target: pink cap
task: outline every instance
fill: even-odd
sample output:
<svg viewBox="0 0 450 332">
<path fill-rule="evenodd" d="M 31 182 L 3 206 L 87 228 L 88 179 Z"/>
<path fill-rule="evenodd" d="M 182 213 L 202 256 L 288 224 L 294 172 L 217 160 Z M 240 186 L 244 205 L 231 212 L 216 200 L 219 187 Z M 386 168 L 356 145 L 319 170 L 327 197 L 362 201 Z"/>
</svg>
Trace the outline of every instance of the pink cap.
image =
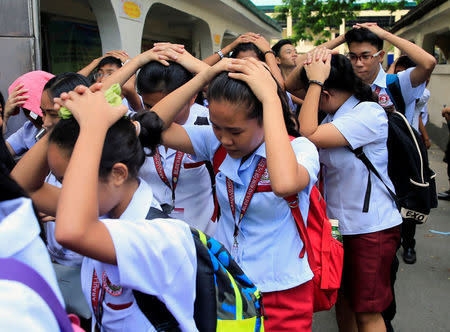
<svg viewBox="0 0 450 332">
<path fill-rule="evenodd" d="M 17 78 L 10 86 L 8 90 L 10 95 L 12 91 L 18 84 L 23 84 L 23 88 L 30 90 L 25 94 L 29 97 L 22 106 L 22 107 L 27 109 L 36 114 L 42 117 L 43 116 L 42 111 L 40 107 L 41 103 L 41 99 L 43 91 L 45 85 L 54 75 L 44 71 L 31 71 Z"/>
</svg>

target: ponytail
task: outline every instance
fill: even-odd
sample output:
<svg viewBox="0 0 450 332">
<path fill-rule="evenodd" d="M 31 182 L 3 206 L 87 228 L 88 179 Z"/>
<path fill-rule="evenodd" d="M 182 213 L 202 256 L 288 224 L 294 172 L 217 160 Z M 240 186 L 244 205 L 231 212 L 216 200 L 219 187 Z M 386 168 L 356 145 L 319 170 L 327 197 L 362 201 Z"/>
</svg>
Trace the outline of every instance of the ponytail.
<svg viewBox="0 0 450 332">
<path fill-rule="evenodd" d="M 362 102 L 368 101 L 372 102 L 376 102 L 377 100 L 375 93 L 372 90 L 370 86 L 362 82 L 361 78 L 356 77 L 355 80 L 353 88 L 353 93 L 356 98 Z"/>
<path fill-rule="evenodd" d="M 134 114 L 131 118 L 132 120 L 137 121 L 140 125 L 140 129 L 138 134 L 139 140 L 142 146 L 150 149 L 151 151 L 150 155 L 152 155 L 155 150 L 162 142 L 162 133 L 164 129 L 164 123 L 156 113 L 152 111 L 141 111 Z"/>
</svg>

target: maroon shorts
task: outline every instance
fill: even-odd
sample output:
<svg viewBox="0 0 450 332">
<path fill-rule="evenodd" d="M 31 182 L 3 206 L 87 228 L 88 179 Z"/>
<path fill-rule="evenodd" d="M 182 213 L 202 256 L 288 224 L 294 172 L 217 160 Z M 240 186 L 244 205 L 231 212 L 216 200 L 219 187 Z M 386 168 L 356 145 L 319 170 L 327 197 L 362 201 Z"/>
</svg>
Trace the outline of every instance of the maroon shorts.
<svg viewBox="0 0 450 332">
<path fill-rule="evenodd" d="M 343 236 L 344 251 L 344 263 L 341 289 L 350 303 L 351 308 L 355 312 L 381 312 L 386 309 L 391 302 L 393 297 L 391 289 L 390 272 L 392 263 L 400 241 L 400 225 L 392 228 L 372 233 L 356 235 L 347 235 Z"/>
<path fill-rule="evenodd" d="M 263 302 L 265 313 L 264 327 L 266 332 L 279 332 L 283 331 L 290 332 L 294 331 L 303 332 L 311 331 L 312 318 L 313 314 L 313 281 L 311 280 L 299 286 L 287 290 L 263 293 Z"/>
</svg>

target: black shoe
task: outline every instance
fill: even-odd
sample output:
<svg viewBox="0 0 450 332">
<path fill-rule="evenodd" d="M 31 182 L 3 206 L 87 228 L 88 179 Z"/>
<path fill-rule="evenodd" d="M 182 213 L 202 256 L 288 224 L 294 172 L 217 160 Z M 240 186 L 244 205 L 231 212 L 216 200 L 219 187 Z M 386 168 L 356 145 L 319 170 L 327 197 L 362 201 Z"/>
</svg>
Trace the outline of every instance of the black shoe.
<svg viewBox="0 0 450 332">
<path fill-rule="evenodd" d="M 447 191 L 438 193 L 438 199 L 445 200 L 446 200 L 450 201 L 450 189 L 448 190 Z"/>
<path fill-rule="evenodd" d="M 404 248 L 403 255 L 403 259 L 405 263 L 410 264 L 414 264 L 416 261 L 416 253 L 414 249 L 415 248 Z"/>
</svg>

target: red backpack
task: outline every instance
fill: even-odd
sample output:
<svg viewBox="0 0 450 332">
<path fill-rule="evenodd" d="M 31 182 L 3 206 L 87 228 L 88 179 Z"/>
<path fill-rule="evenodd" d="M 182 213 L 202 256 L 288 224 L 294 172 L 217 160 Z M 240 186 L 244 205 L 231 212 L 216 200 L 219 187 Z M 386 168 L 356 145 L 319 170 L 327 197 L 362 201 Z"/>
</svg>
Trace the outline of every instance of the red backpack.
<svg viewBox="0 0 450 332">
<path fill-rule="evenodd" d="M 313 186 L 310 195 L 310 203 L 307 221 L 307 229 L 300 212 L 298 195 L 294 195 L 284 198 L 287 202 L 290 208 L 298 229 L 299 235 L 304 245 L 298 257 L 303 258 L 306 250 L 308 256 L 309 265 L 314 275 L 314 312 L 322 311 L 331 309 L 337 299 L 338 290 L 340 286 L 342 273 L 344 253 L 342 244 L 331 236 L 331 224 L 326 214 L 326 203 L 316 186 Z M 213 157 L 213 163 L 214 174 L 219 173 L 219 168 L 228 153 L 221 144 Z M 263 191 L 272 191 L 267 189 Z"/>
</svg>

